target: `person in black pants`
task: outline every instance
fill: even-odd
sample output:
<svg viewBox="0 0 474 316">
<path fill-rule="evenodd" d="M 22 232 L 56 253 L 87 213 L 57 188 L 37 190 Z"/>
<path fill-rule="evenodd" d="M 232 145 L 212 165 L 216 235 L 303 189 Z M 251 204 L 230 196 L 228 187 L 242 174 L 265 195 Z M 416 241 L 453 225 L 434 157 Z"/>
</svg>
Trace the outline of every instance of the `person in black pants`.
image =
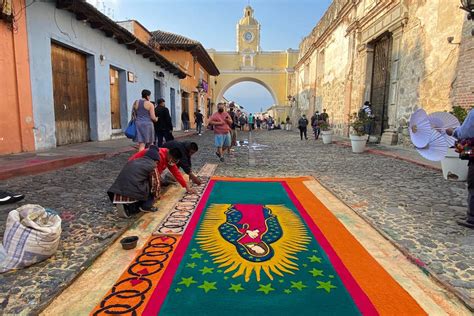
<svg viewBox="0 0 474 316">
<path fill-rule="evenodd" d="M 309 139 L 307 137 L 307 127 L 309 123 L 307 119 L 305 114 L 304 113 L 300 119 L 299 119 L 298 123 L 298 127 L 300 131 L 300 137 L 302 141 L 303 139 L 303 134 L 305 139 Z"/>
<path fill-rule="evenodd" d="M 162 147 L 163 143 L 163 137 L 167 141 L 173 140 L 174 138 L 172 134 L 173 127 L 171 117 L 168 108 L 166 108 L 164 99 L 159 99 L 158 104 L 155 108 L 155 114 L 158 119 L 154 126 L 155 127 L 156 143 L 157 147 Z"/>
<path fill-rule="evenodd" d="M 202 135 L 202 127 L 204 119 L 204 117 L 199 108 L 195 114 L 196 132 L 197 130 L 198 135 Z"/>
</svg>

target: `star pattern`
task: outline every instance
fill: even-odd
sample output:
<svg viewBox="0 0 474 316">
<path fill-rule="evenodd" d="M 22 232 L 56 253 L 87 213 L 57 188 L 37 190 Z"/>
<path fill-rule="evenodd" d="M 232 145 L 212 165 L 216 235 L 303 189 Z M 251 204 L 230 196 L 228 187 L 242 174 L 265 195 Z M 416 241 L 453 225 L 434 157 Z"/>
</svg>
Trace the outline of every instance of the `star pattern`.
<svg viewBox="0 0 474 316">
<path fill-rule="evenodd" d="M 318 281 L 319 285 L 317 288 L 318 289 L 323 289 L 327 292 L 330 293 L 331 289 L 337 288 L 336 286 L 332 285 L 330 280 L 326 282 Z"/>
<path fill-rule="evenodd" d="M 207 293 L 211 290 L 217 290 L 216 285 L 217 282 L 212 282 L 204 281 L 202 285 L 201 285 L 197 287 L 202 289 Z"/>
<path fill-rule="evenodd" d="M 312 274 L 313 277 L 321 276 L 325 275 L 323 274 L 323 270 L 319 270 L 314 268 L 308 272 L 311 274 Z"/>
<path fill-rule="evenodd" d="M 187 262 L 186 267 L 192 268 L 195 268 L 196 267 L 196 263 L 192 262 L 193 263 L 188 263 Z"/>
<path fill-rule="evenodd" d="M 229 289 L 230 291 L 234 291 L 234 293 L 239 293 L 237 292 L 241 291 L 245 290 L 240 283 L 238 284 L 232 284 L 231 282 L 231 287 Z"/>
<path fill-rule="evenodd" d="M 178 283 L 178 285 L 186 285 L 184 286 L 189 287 L 191 284 L 196 283 L 197 283 L 197 280 L 196 282 L 192 276 L 188 278 L 181 278 L 181 282 Z"/>
<path fill-rule="evenodd" d="M 191 258 L 194 259 L 201 259 L 201 258 L 203 254 L 196 252 L 195 252 L 191 254 Z"/>
<path fill-rule="evenodd" d="M 286 289 L 283 291 L 287 294 L 291 294 L 292 293 L 291 289 Z"/>
<path fill-rule="evenodd" d="M 262 292 L 266 293 L 264 294 L 269 294 L 270 292 L 275 290 L 275 289 L 271 287 L 271 283 L 270 283 L 266 285 L 259 284 L 259 289 L 257 289 L 257 291 Z"/>
<path fill-rule="evenodd" d="M 291 288 L 294 288 L 299 290 L 300 291 L 301 291 L 308 286 L 304 285 L 302 281 L 295 282 L 291 281 Z"/>
<path fill-rule="evenodd" d="M 213 272 L 214 268 L 210 268 L 206 266 L 205 267 L 199 270 L 200 272 L 201 270 L 202 275 L 209 274 L 211 274 Z"/>
<path fill-rule="evenodd" d="M 312 263 L 316 262 L 321 263 L 321 258 L 318 257 L 314 255 L 310 257 L 307 257 L 310 261 Z"/>
<path fill-rule="evenodd" d="M 179 293 L 183 290 L 180 288 L 176 288 L 175 291 L 177 293 Z"/>
</svg>

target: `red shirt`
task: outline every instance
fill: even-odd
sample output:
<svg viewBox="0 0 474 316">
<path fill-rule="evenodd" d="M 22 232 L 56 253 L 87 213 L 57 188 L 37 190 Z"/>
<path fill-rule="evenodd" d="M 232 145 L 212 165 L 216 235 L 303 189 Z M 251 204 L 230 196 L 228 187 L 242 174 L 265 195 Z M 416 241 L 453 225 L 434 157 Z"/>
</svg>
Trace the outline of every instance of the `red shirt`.
<svg viewBox="0 0 474 316">
<path fill-rule="evenodd" d="M 209 119 L 209 120 L 216 121 L 220 121 L 224 124 L 220 125 L 213 125 L 214 133 L 217 134 L 227 134 L 231 129 L 228 122 L 227 123 L 226 119 L 232 120 L 231 119 L 230 115 L 226 112 L 218 113 L 220 112 L 215 112 Z"/>
<path fill-rule="evenodd" d="M 159 174 L 161 174 L 167 167 L 169 170 L 183 188 L 186 188 L 186 182 L 179 170 L 179 169 L 176 164 L 174 165 L 170 165 L 167 163 L 167 159 L 168 149 L 166 148 L 159 148 L 159 151 L 160 161 L 157 162 L 156 168 Z M 130 160 L 128 161 L 144 157 L 146 152 L 149 149 L 146 149 L 136 153 L 128 159 Z"/>
</svg>

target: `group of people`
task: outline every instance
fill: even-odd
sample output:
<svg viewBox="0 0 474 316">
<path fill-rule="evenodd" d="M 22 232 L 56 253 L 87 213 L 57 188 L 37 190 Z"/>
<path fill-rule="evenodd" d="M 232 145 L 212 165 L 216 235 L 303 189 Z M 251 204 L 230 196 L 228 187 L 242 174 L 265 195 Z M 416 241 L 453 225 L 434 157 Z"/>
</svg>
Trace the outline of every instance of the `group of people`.
<svg viewBox="0 0 474 316">
<path fill-rule="evenodd" d="M 316 140 L 318 139 L 321 131 L 322 124 L 329 124 L 329 116 L 326 109 L 323 109 L 323 112 L 321 113 L 317 110 L 310 119 L 310 121 L 307 120 L 306 114 L 302 114 L 302 115 L 298 121 L 298 128 L 300 132 L 300 139 L 303 140 L 303 136 L 306 140 L 308 139 L 307 134 L 307 129 L 310 122 L 312 127 L 315 139 Z M 290 120 L 287 118 L 287 122 Z"/>
<path fill-rule="evenodd" d="M 108 191 L 108 196 L 117 209 L 119 216 L 126 218 L 137 212 L 154 212 L 158 210 L 153 205 L 160 196 L 160 189 L 167 170 L 174 178 L 187 192 L 194 193 L 191 182 L 200 186 L 201 181 L 192 171 L 191 157 L 199 150 L 196 142 L 181 142 L 174 140 L 172 133 L 173 127 L 170 114 L 163 99 L 159 99 L 156 105 L 150 101 L 151 91 L 143 90 L 141 99 L 134 102 L 132 110 L 132 117 L 134 118 L 137 132 L 134 141 L 138 143 L 138 152 L 131 156 Z M 180 172 L 179 167 L 190 177 L 188 183 Z"/>
<path fill-rule="evenodd" d="M 202 134 L 202 129 L 204 121 L 204 115 L 202 114 L 200 109 L 196 109 L 198 110 L 194 113 L 194 119 L 196 127 L 196 132 L 200 137 Z M 190 119 L 189 114 L 186 109 L 183 109 L 181 116 L 183 127 L 184 132 L 189 132 L 190 130 Z"/>
</svg>

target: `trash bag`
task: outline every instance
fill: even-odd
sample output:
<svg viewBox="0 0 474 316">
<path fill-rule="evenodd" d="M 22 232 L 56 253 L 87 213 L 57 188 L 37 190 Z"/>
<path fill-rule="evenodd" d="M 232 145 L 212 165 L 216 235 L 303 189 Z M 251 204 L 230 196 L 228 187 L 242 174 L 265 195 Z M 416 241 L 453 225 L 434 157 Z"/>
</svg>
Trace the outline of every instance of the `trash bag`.
<svg viewBox="0 0 474 316">
<path fill-rule="evenodd" d="M 56 253 L 60 241 L 61 231 L 61 218 L 56 214 L 50 210 L 45 209 L 39 205 L 27 204 L 10 212 L 8 216 L 2 246 L 0 246 L 0 273 L 6 272 L 10 270 L 23 268 L 44 260 Z"/>
</svg>

